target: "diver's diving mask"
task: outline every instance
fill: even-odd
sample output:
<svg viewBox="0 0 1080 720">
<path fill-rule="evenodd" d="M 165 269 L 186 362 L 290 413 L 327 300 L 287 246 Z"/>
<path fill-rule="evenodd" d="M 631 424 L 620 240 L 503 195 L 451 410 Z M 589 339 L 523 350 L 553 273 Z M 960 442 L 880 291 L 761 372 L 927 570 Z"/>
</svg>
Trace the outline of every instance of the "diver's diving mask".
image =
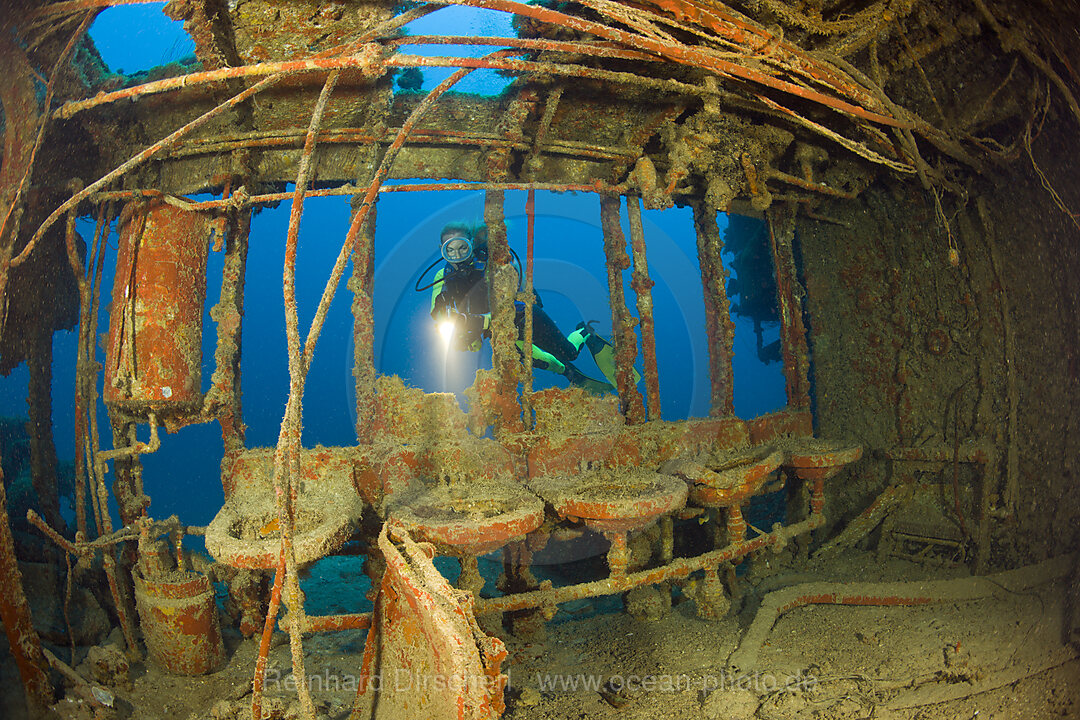
<svg viewBox="0 0 1080 720">
<path fill-rule="evenodd" d="M 441 255 L 447 262 L 457 266 L 468 262 L 473 259 L 474 253 L 473 244 L 467 237 L 460 235 L 455 235 L 445 240 L 441 246 Z"/>
</svg>

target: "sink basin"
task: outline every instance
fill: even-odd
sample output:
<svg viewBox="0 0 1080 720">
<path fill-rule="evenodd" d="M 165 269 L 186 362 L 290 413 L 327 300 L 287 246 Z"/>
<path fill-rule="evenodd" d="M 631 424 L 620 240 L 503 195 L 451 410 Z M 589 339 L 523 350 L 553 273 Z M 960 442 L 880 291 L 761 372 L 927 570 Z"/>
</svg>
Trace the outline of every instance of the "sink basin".
<svg viewBox="0 0 1080 720">
<path fill-rule="evenodd" d="M 641 529 L 659 517 L 685 506 L 687 495 L 686 483 L 676 478 L 640 468 L 603 468 L 574 475 L 543 476 L 529 481 L 529 487 L 553 506 L 560 517 L 581 519 L 588 527 L 601 532 L 623 532 Z"/>
<path fill-rule="evenodd" d="M 216 560 L 232 567 L 251 569 L 270 569 L 277 566 L 281 550 L 281 534 L 278 526 L 273 483 L 273 449 L 261 448 L 244 452 L 229 469 L 225 484 L 230 490 L 229 497 L 207 528 L 205 537 L 207 550 Z M 302 477 L 298 493 L 293 544 L 297 564 L 308 564 L 336 550 L 351 536 L 363 510 L 363 503 L 357 494 L 352 481 L 352 463 L 343 453 L 322 448 L 301 451 Z"/>
<path fill-rule="evenodd" d="M 784 461 L 784 453 L 769 446 L 730 450 L 714 454 L 703 464 L 686 459 L 678 459 L 668 462 L 660 469 L 664 472 L 682 478 L 692 483 L 689 493 L 690 501 L 697 505 L 707 507 L 728 507 L 741 504 L 758 491 L 768 478 Z"/>
<path fill-rule="evenodd" d="M 806 437 L 786 441 L 784 448 L 786 452 L 785 467 L 790 467 L 798 478 L 805 480 L 823 480 L 833 477 L 846 465 L 856 461 L 862 457 L 862 447 L 858 445 L 814 438 Z"/>
<path fill-rule="evenodd" d="M 413 536 L 436 545 L 443 553 L 479 555 L 490 552 L 534 530 L 544 521 L 544 502 L 513 480 L 502 478 L 475 479 L 465 482 L 441 483 L 433 487 L 422 487 L 393 494 L 385 507 L 389 523 L 402 527 Z"/>
</svg>

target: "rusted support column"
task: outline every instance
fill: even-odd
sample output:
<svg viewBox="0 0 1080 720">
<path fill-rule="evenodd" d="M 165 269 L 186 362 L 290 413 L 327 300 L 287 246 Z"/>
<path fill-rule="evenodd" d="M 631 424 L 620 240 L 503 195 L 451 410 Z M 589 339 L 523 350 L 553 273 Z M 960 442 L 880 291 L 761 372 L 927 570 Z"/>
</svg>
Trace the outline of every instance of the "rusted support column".
<svg viewBox="0 0 1080 720">
<path fill-rule="evenodd" d="M 734 382 L 732 364 L 734 337 L 734 324 L 730 316 L 730 307 L 726 292 L 727 271 L 723 265 L 721 254 L 723 246 L 716 220 L 716 210 L 702 202 L 693 205 L 694 222 L 696 231 L 699 262 L 703 288 L 708 345 L 711 400 L 711 415 L 716 417 L 734 414 L 733 395 Z"/>
<path fill-rule="evenodd" d="M 51 397 L 53 352 L 51 328 L 44 327 L 35 329 L 35 334 L 27 361 L 29 372 L 28 402 L 32 484 L 46 520 L 52 527 L 61 530 L 67 526 L 60 514 L 59 500 L 57 488 L 57 459 L 52 432 L 52 408 Z"/>
<path fill-rule="evenodd" d="M 32 625 L 29 605 L 24 594 L 7 511 L 7 501 L 2 471 L 0 471 L 0 614 L 10 646 L 10 652 L 16 663 L 23 683 L 27 704 L 33 717 L 43 714 L 45 709 L 51 702 L 52 691 L 45 668 L 45 660 L 42 654 L 39 637 Z"/>
<path fill-rule="evenodd" d="M 637 337 L 634 331 L 635 319 L 631 317 L 626 307 L 623 285 L 622 272 L 630 267 L 630 259 L 626 251 L 626 243 L 620 223 L 621 196 L 601 196 L 600 207 L 612 318 L 612 340 L 615 348 L 616 382 L 623 413 L 631 424 L 641 423 L 646 419 L 642 397 L 635 384 L 633 366 L 637 352 Z"/>
<path fill-rule="evenodd" d="M 353 274 L 347 285 L 354 295 L 352 306 L 354 321 L 353 329 L 356 418 L 355 429 L 359 443 L 370 443 L 373 439 L 376 396 L 376 372 L 374 364 L 374 311 L 373 307 L 374 241 L 376 222 L 376 206 L 372 204 L 353 248 Z M 358 202 L 361 198 L 357 196 L 354 201 Z"/>
<path fill-rule="evenodd" d="M 773 205 L 766 213 L 777 288 L 777 297 L 781 323 L 780 330 L 789 407 L 806 408 L 810 407 L 809 378 L 809 353 L 802 313 L 802 299 L 805 293 L 797 278 L 792 244 L 795 228 L 793 207 Z"/>
<path fill-rule="evenodd" d="M 643 227 L 640 198 L 627 196 L 627 203 L 633 260 L 633 270 L 631 286 L 636 296 L 636 303 L 640 321 L 648 420 L 661 420 L 661 409 L 656 351 L 652 295 L 651 290 L 655 283 L 649 276 Z"/>
<path fill-rule="evenodd" d="M 488 234 L 488 261 L 489 305 L 491 316 L 493 367 L 498 378 L 495 401 L 497 408 L 496 431 L 522 432 L 521 408 L 517 398 L 518 370 L 519 366 L 516 346 L 517 334 L 514 303 L 518 285 L 518 276 L 511 260 L 503 212 L 504 193 L 500 191 L 488 191 L 485 195 L 484 215 Z"/>
<path fill-rule="evenodd" d="M 241 404 L 240 365 L 246 265 L 251 217 L 251 208 L 244 206 L 229 212 L 223 220 L 225 239 L 225 253 L 219 302 L 210 311 L 210 316 L 217 325 L 217 343 L 215 351 L 215 368 L 204 404 L 204 415 L 216 417 L 221 427 L 224 451 L 223 463 L 230 462 L 245 448 L 245 428 L 242 418 Z M 246 193 L 241 187 L 237 192 L 246 197 Z M 233 194 L 226 191 L 225 196 Z"/>
<path fill-rule="evenodd" d="M 112 490 L 117 502 L 121 523 L 127 527 L 144 515 L 149 500 L 142 494 L 142 464 L 137 454 L 126 454 L 115 458 L 113 465 L 113 479 Z M 109 417 L 112 428 L 112 445 L 117 449 L 133 447 L 136 442 L 136 424 L 115 413 L 110 413 Z"/>
<path fill-rule="evenodd" d="M 521 299 L 525 306 L 523 334 L 523 347 L 527 350 L 523 353 L 522 392 L 523 417 L 526 429 L 532 429 L 534 425 L 532 402 L 533 381 L 531 348 L 533 343 L 533 309 L 535 301 L 533 279 L 535 221 L 535 191 L 530 188 L 527 193 L 527 198 L 525 207 L 527 218 L 527 240 L 524 287 Z"/>
</svg>

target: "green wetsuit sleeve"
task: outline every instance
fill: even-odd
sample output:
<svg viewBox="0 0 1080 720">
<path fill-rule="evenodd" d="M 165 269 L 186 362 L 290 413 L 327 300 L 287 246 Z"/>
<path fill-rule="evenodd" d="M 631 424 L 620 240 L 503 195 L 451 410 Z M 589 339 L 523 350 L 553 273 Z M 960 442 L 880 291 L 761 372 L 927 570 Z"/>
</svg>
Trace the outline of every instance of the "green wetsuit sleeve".
<svg viewBox="0 0 1080 720">
<path fill-rule="evenodd" d="M 437 298 L 442 294 L 444 284 L 442 280 L 446 268 L 440 268 L 434 276 L 434 282 L 432 286 L 431 303 L 431 314 L 435 316 Z"/>
</svg>

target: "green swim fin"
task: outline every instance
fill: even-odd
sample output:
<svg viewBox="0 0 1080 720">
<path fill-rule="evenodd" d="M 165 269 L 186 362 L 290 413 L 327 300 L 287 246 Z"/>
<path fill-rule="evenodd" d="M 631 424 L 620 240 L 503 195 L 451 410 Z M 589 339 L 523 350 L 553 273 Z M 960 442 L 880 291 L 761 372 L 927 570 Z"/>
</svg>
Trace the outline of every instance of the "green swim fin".
<svg viewBox="0 0 1080 720">
<path fill-rule="evenodd" d="M 615 377 L 616 368 L 615 364 L 614 347 L 610 342 L 593 332 L 586 339 L 585 343 L 592 355 L 597 366 L 606 379 L 613 385 L 617 385 Z M 633 371 L 633 380 L 635 385 L 641 380 L 641 376 L 635 367 Z"/>
<path fill-rule="evenodd" d="M 581 387 L 591 394 L 598 395 L 613 393 L 617 392 L 614 386 L 604 382 L 591 378 L 580 371 L 574 365 L 567 363 L 563 374 L 569 381 L 573 385 Z"/>
</svg>

